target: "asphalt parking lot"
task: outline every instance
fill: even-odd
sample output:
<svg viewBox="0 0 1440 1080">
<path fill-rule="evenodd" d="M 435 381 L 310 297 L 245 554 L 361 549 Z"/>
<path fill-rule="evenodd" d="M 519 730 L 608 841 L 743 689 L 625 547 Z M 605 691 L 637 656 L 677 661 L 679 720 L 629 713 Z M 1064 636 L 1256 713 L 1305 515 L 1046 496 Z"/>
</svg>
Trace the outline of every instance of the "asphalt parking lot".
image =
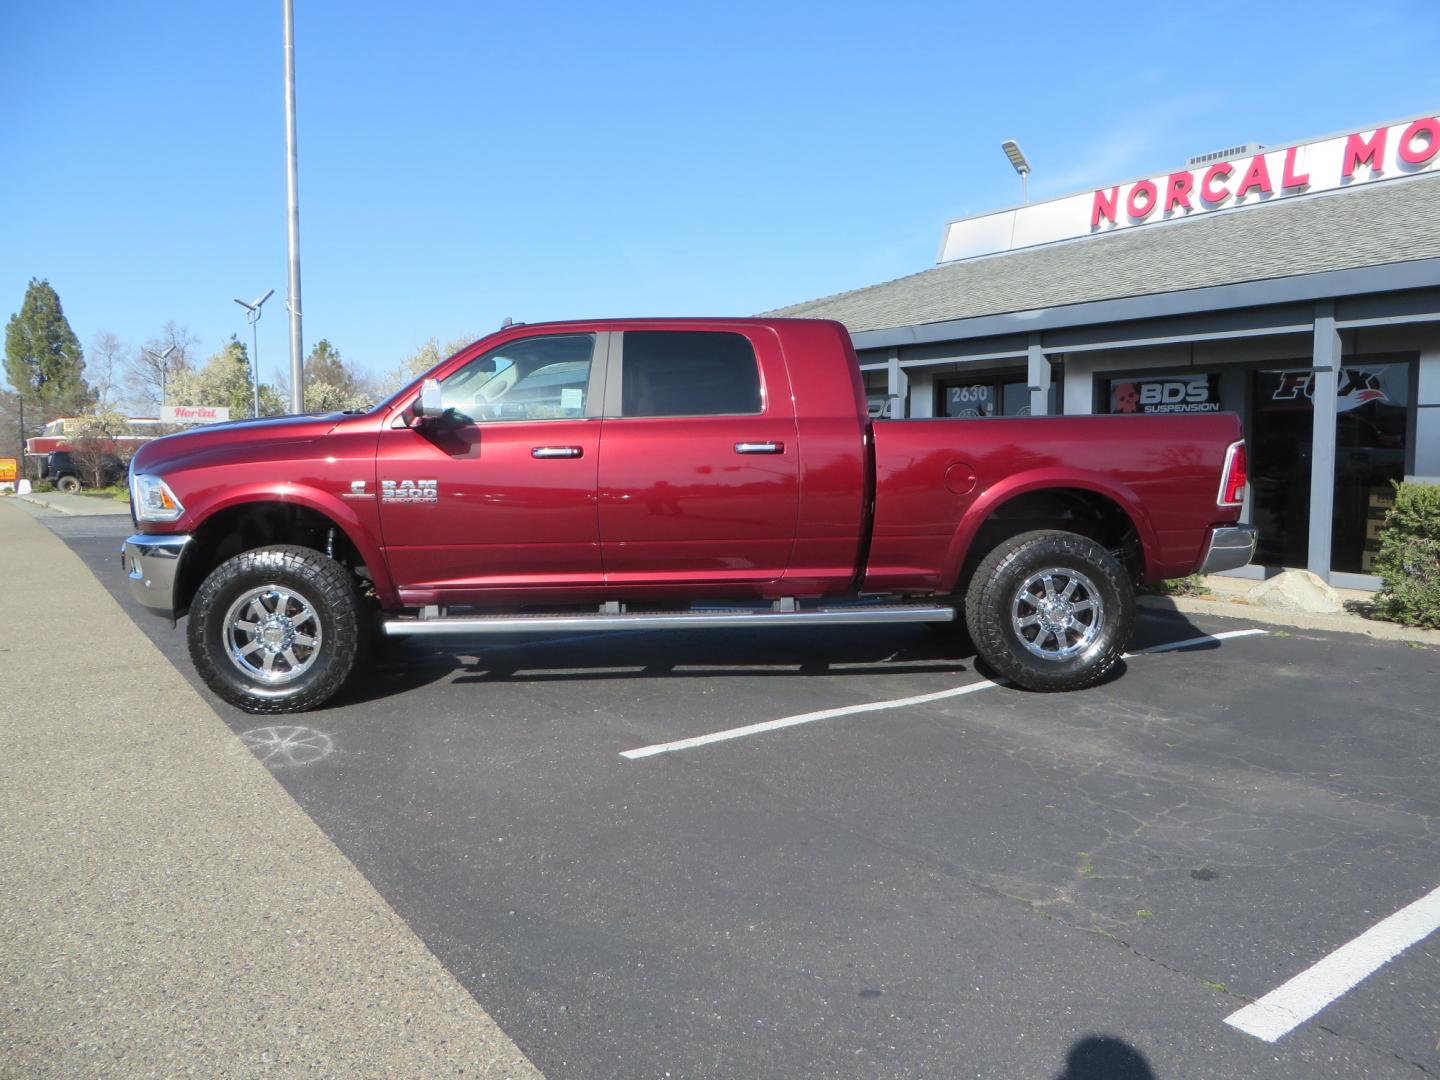
<svg viewBox="0 0 1440 1080">
<path fill-rule="evenodd" d="M 1275 631 L 1214 639 L 1252 626 L 1229 620 L 1146 614 L 1131 652 L 1199 638 L 1192 647 L 1132 656 L 1116 679 L 1084 693 L 1040 696 L 988 684 L 962 639 L 921 628 L 604 635 L 494 642 L 396 643 L 336 706 L 298 717 L 254 718 L 215 702 L 215 709 L 548 1077 L 1170 1077 L 1410 1077 L 1440 1072 L 1440 934 L 1423 938 L 1273 1043 L 1235 1029 L 1226 1019 L 1440 885 L 1440 668 L 1434 650 L 1337 634 Z M 44 518 L 135 616 L 136 625 L 193 680 L 181 630 L 142 614 L 126 598 L 116 552 L 129 520 Z"/>
</svg>

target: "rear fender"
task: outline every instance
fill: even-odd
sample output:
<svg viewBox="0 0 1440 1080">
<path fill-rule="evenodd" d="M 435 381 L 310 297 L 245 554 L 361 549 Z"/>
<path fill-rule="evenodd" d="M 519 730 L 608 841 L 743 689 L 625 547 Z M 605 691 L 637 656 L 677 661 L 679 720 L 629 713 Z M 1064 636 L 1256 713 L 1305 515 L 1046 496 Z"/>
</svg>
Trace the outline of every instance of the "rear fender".
<svg viewBox="0 0 1440 1080">
<path fill-rule="evenodd" d="M 1011 499 L 1030 492 L 1063 489 L 1082 490 L 1102 495 L 1118 505 L 1128 517 L 1138 537 L 1145 565 L 1156 565 L 1159 551 L 1155 531 L 1140 499 L 1131 489 L 1106 474 L 1087 470 L 1059 469 L 1042 469 L 1015 474 L 991 486 L 970 505 L 956 529 L 942 566 L 941 587 L 944 592 L 954 591 L 971 545 L 980 529 L 993 513 Z"/>
</svg>

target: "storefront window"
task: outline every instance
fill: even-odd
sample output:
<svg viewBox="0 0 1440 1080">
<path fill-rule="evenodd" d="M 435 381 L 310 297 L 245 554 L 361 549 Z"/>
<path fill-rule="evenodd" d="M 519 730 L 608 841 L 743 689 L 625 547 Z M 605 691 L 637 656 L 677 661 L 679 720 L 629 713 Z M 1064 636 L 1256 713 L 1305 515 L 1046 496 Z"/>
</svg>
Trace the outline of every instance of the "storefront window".
<svg viewBox="0 0 1440 1080">
<path fill-rule="evenodd" d="M 1410 401 L 1410 365 L 1401 361 L 1345 366 L 1338 382 L 1334 503 L 1332 530 L 1332 570 L 1367 574 L 1372 571 L 1379 516 L 1372 516 L 1390 490 L 1390 481 L 1403 478 L 1407 446 L 1407 424 Z M 1299 568 L 1307 562 L 1313 423 L 1313 372 L 1308 369 L 1254 372 L 1251 447 L 1252 518 L 1261 535 L 1257 563 Z"/>
<path fill-rule="evenodd" d="M 978 418 L 998 416 L 1027 416 L 1031 414 L 1030 392 L 1026 379 L 1001 376 L 993 376 L 940 382 L 938 386 L 940 405 L 939 415 L 956 418 Z M 1055 413 L 1057 375 L 1050 388 L 1049 411 Z"/>
<path fill-rule="evenodd" d="M 972 418 L 995 416 L 996 396 L 993 380 L 974 383 L 948 384 L 942 389 L 946 416 Z"/>
<path fill-rule="evenodd" d="M 1151 414 L 1217 412 L 1221 410 L 1220 377 L 1218 372 L 1139 378 L 1119 377 L 1110 380 L 1106 396 L 1109 412 L 1113 414 Z"/>
</svg>

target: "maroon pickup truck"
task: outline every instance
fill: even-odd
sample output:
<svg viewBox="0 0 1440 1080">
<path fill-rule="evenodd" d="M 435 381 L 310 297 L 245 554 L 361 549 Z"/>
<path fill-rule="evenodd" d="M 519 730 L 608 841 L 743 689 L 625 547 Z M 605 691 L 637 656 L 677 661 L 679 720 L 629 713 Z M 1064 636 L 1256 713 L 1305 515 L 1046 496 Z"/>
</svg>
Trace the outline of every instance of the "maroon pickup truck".
<svg viewBox="0 0 1440 1080">
<path fill-rule="evenodd" d="M 122 562 L 139 603 L 173 620 L 188 612 L 188 647 L 201 676 L 219 696 L 251 712 L 292 712 L 320 706 L 346 682 L 375 635 L 486 635 L 553 631 L 952 622 L 959 610 L 980 658 L 1016 684 L 1041 691 L 1083 687 L 1101 679 L 1122 655 L 1132 628 L 1134 583 L 1244 566 L 1253 554 L 1254 531 L 1237 523 L 1246 485 L 1242 428 L 1233 414 L 870 422 L 855 354 L 843 326 L 821 320 L 606 320 L 508 327 L 468 347 L 369 412 L 242 421 L 176 434 L 144 445 L 131 462 L 130 489 L 138 533 L 124 543 Z"/>
</svg>

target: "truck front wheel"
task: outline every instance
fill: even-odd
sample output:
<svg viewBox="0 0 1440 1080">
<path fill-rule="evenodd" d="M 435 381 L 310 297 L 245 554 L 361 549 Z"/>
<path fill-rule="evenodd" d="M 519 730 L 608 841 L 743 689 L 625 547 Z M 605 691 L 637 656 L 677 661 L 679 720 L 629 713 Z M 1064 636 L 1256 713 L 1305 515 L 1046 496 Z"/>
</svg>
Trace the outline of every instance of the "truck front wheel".
<svg viewBox="0 0 1440 1080">
<path fill-rule="evenodd" d="M 1134 613 L 1133 587 L 1122 565 L 1101 544 L 1075 533 L 1049 531 L 1018 534 L 995 549 L 978 565 L 966 595 L 965 612 L 969 633 L 979 655 L 996 671 L 1022 687 L 1040 692 L 1081 689 L 1100 681 L 1120 659 L 1132 632 Z"/>
<path fill-rule="evenodd" d="M 250 713 L 300 712 L 320 706 L 340 689 L 354 669 L 364 627 L 360 597 L 350 573 L 337 562 L 310 548 L 285 545 L 248 550 L 219 565 L 203 582 L 192 599 L 187 633 L 190 655 L 202 679 L 220 697 Z"/>
</svg>

